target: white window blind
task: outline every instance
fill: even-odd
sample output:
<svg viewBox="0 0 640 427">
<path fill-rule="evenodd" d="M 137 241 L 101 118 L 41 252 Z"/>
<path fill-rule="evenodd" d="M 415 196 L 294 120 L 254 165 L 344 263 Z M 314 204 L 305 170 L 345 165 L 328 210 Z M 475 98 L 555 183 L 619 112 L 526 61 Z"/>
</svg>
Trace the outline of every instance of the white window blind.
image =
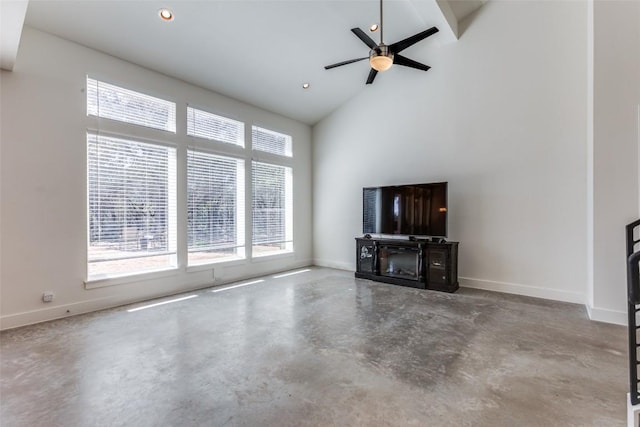
<svg viewBox="0 0 640 427">
<path fill-rule="evenodd" d="M 187 160 L 188 174 L 188 264 L 193 265 L 244 258 L 245 254 L 245 241 L 244 164 L 242 160 L 192 150 L 188 150 Z"/>
<path fill-rule="evenodd" d="M 176 150 L 169 147 L 88 133 L 87 137 L 88 165 L 88 215 L 89 219 L 88 246 L 88 277 L 93 279 L 168 268 L 176 266 Z"/>
<path fill-rule="evenodd" d="M 116 86 L 87 77 L 87 114 L 99 117 L 176 133 L 176 107 L 175 103 Z"/>
<path fill-rule="evenodd" d="M 291 136 L 275 132 L 255 126 L 252 126 L 252 146 L 253 150 L 262 151 L 283 156 L 292 157 L 292 140 Z"/>
<path fill-rule="evenodd" d="M 222 142 L 236 145 L 244 147 L 244 123 L 190 107 L 187 107 L 187 134 L 193 136 Z"/>
<path fill-rule="evenodd" d="M 252 205 L 253 219 L 252 248 L 253 256 L 261 256 L 281 252 L 293 251 L 292 173 L 292 168 L 252 161 Z"/>
</svg>

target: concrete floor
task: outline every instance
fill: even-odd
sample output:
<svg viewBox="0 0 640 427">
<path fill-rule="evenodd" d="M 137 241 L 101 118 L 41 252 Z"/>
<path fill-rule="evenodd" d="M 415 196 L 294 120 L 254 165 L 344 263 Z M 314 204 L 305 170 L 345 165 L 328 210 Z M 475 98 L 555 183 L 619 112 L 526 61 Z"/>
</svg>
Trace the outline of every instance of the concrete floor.
<svg viewBox="0 0 640 427">
<path fill-rule="evenodd" d="M 308 272 L 281 278 L 266 277 L 264 282 L 213 293 L 211 289 L 185 294 L 198 297 L 128 313 L 144 303 L 7 331 L 1 334 L 1 358 L 0 421 L 2 426 L 87 426 L 106 425 L 151 426 L 536 426 L 624 426 L 626 413 L 626 328 L 589 321 L 582 306 L 468 289 L 451 294 L 407 288 L 354 279 L 351 273 L 317 267 Z"/>
</svg>

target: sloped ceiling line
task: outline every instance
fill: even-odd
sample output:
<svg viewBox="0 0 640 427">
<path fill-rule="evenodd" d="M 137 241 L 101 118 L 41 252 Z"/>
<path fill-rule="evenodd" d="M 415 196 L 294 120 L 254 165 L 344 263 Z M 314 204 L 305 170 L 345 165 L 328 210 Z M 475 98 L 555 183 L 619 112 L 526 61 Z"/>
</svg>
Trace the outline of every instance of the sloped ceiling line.
<svg viewBox="0 0 640 427">
<path fill-rule="evenodd" d="M 0 68 L 5 70 L 12 71 L 16 60 L 21 35 L 27 11 L 28 0 L 2 0 L 0 3 Z"/>
<path fill-rule="evenodd" d="M 366 88 L 364 83 L 370 67 L 366 61 L 327 71 L 324 65 L 355 57 L 369 55 L 360 42 L 349 30 L 354 27 L 367 28 L 379 19 L 378 0 L 344 1 L 250 1 L 136 0 L 128 1 L 96 0 L 80 2 L 76 0 L 31 1 L 27 10 L 27 0 L 0 0 L 2 6 L 3 42 L 10 40 L 12 45 L 3 50 L 3 68 L 13 69 L 23 24 L 88 47 L 281 115 L 312 125 Z M 385 4 L 385 39 L 399 40 L 433 26 L 440 28 L 438 35 L 410 48 L 412 57 L 420 61 L 427 50 L 457 40 L 458 13 L 482 4 L 486 0 L 387 0 Z M 398 67 L 387 72 L 376 83 L 392 84 L 406 72 Z M 158 19 L 157 12 L 161 7 L 168 7 L 174 11 L 175 20 L 168 23 Z M 308 90 L 301 89 L 304 82 L 312 83 Z M 15 8 L 22 13 L 4 13 Z M 119 29 L 114 32 L 114 21 Z M 5 38 L 4 30 L 11 33 Z"/>
</svg>

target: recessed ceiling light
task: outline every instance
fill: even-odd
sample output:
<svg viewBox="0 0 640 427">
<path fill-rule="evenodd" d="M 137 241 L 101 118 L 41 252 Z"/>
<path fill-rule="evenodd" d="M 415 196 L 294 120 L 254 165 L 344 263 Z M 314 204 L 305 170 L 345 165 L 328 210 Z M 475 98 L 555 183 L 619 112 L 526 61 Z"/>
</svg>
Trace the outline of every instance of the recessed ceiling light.
<svg viewBox="0 0 640 427">
<path fill-rule="evenodd" d="M 174 15 L 173 14 L 170 10 L 166 8 L 163 8 L 159 10 L 158 13 L 161 19 L 165 21 L 171 21 L 174 19 Z"/>
<path fill-rule="evenodd" d="M 310 84 L 308 83 L 303 83 L 302 86 L 303 89 L 308 89 L 310 86 Z"/>
<path fill-rule="evenodd" d="M 377 24 L 372 24 L 369 29 L 371 33 L 372 32 L 376 32 L 379 28 L 379 25 Z"/>
</svg>

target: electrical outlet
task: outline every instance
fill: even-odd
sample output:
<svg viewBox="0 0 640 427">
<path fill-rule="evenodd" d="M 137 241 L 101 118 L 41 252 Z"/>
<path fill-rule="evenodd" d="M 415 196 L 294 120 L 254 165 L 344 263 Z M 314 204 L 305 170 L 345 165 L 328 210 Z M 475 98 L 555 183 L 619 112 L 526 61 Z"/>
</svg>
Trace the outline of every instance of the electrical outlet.
<svg viewBox="0 0 640 427">
<path fill-rule="evenodd" d="M 50 291 L 45 291 L 42 296 L 42 300 L 44 303 L 48 303 L 53 301 L 54 297 L 54 293 Z"/>
</svg>

